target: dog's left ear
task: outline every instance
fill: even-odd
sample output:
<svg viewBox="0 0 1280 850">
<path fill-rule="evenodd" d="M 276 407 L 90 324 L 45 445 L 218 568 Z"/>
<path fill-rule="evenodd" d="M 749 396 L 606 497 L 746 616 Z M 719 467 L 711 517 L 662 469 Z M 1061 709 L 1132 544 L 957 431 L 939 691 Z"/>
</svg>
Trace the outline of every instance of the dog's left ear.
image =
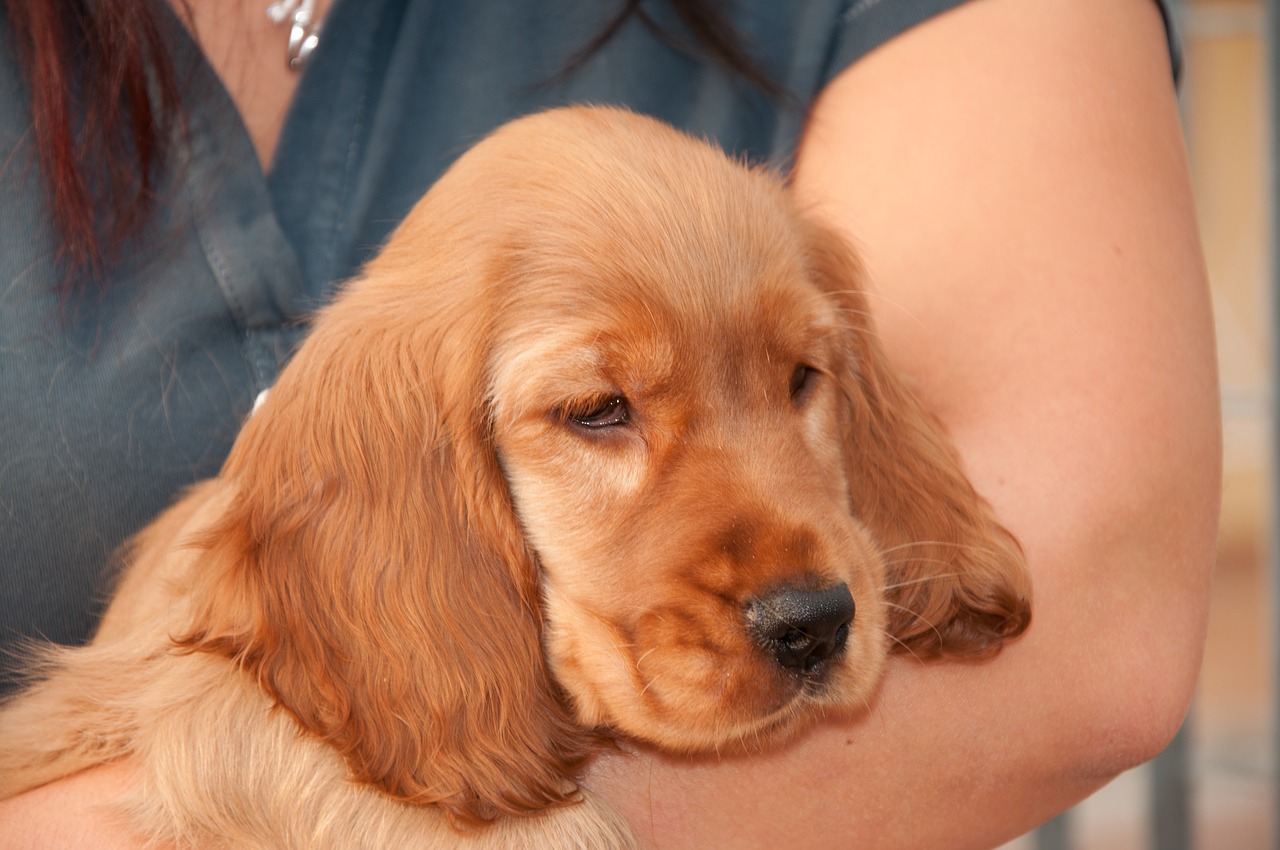
<svg viewBox="0 0 1280 850">
<path fill-rule="evenodd" d="M 885 554 L 889 628 L 897 647 L 919 656 L 981 657 L 998 651 L 1005 641 L 1021 634 L 1029 625 L 1031 584 L 1021 547 L 969 482 L 957 453 L 937 421 L 890 366 L 876 335 L 865 294 L 865 274 L 855 253 L 841 237 L 824 227 L 812 224 L 808 242 L 810 270 L 817 283 L 838 302 L 849 340 L 847 374 L 841 377 L 848 403 L 844 455 L 853 513 L 870 529 Z"/>
<path fill-rule="evenodd" d="M 440 805 L 456 823 L 478 823 L 501 813 L 529 814 L 575 798 L 574 776 L 597 741 L 576 725 L 542 657 L 538 569 L 518 526 L 490 436 L 483 364 L 485 310 L 466 262 L 414 259 L 399 266 L 375 266 L 317 320 L 314 331 L 243 431 L 221 475 L 235 493 L 221 521 L 204 536 L 195 569 L 196 628 L 177 639 L 187 648 L 231 657 L 307 730 L 342 753 L 354 777 L 410 802 Z"/>
</svg>

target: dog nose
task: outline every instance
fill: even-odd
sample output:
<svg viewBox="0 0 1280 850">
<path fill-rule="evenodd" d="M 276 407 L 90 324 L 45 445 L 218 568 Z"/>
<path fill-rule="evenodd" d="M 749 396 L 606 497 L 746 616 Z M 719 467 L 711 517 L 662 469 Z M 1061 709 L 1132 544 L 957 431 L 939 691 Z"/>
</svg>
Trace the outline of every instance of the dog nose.
<svg viewBox="0 0 1280 850">
<path fill-rule="evenodd" d="M 751 600 L 746 606 L 745 615 L 749 628 L 760 646 L 773 654 L 780 666 L 796 672 L 813 673 L 822 662 L 840 653 L 845 645 L 855 612 L 855 604 L 847 584 L 842 583 L 822 590 L 785 588 Z"/>
</svg>

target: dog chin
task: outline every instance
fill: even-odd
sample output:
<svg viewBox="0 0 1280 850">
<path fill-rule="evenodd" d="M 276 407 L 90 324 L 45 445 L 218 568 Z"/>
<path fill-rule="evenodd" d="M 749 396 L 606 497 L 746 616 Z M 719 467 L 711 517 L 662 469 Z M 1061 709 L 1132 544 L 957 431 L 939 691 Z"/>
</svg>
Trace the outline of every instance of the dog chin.
<svg viewBox="0 0 1280 850">
<path fill-rule="evenodd" d="M 651 680 L 637 679 L 635 659 L 616 644 L 611 657 L 570 645 L 571 640 L 554 641 L 550 654 L 555 672 L 574 705 L 577 717 L 585 726 L 599 728 L 670 751 L 690 754 L 753 751 L 783 742 L 819 719 L 854 714 L 869 704 L 883 669 L 885 651 L 875 636 L 865 635 L 846 648 L 846 654 L 829 660 L 824 668 L 805 675 L 779 668 L 762 653 L 749 651 L 733 660 L 683 647 L 666 650 L 679 655 L 686 666 L 696 659 L 699 669 L 679 678 L 657 677 Z M 653 666 L 669 674 L 674 667 L 657 658 Z"/>
<path fill-rule="evenodd" d="M 683 718 L 652 715 L 626 718 L 619 722 L 615 719 L 612 730 L 632 740 L 655 746 L 669 752 L 696 755 L 713 753 L 722 755 L 757 752 L 784 743 L 818 721 L 854 715 L 869 703 L 875 686 L 874 682 L 852 687 L 840 687 L 841 695 L 835 699 L 830 692 L 836 687 L 805 682 L 796 684 L 788 695 L 767 711 L 738 711 L 726 717 L 722 712 L 700 711 L 694 700 L 681 706 L 689 715 Z"/>
</svg>

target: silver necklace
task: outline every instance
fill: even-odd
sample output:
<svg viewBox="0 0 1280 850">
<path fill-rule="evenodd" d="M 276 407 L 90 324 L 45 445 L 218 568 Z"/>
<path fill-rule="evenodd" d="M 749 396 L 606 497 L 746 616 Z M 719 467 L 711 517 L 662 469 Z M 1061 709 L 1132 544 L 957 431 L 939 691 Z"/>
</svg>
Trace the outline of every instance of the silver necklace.
<svg viewBox="0 0 1280 850">
<path fill-rule="evenodd" d="M 318 45 L 323 19 L 315 14 L 316 0 L 277 0 L 267 7 L 266 12 L 269 19 L 276 25 L 290 23 L 287 58 L 288 67 L 294 71 L 300 70 L 311 52 Z"/>
</svg>

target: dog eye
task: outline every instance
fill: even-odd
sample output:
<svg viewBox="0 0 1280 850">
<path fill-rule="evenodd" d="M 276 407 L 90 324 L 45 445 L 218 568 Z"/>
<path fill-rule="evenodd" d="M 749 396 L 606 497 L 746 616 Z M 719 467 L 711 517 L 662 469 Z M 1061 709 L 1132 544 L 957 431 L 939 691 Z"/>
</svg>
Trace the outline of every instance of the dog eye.
<svg viewBox="0 0 1280 850">
<path fill-rule="evenodd" d="M 570 414 L 568 418 L 577 425 L 590 429 L 605 428 L 627 424 L 630 420 L 630 411 L 626 399 L 622 397 L 613 397 L 583 412 L 575 412 Z"/>
<path fill-rule="evenodd" d="M 816 369 L 804 364 L 798 364 L 791 374 L 789 391 L 793 403 L 798 406 L 803 404 L 809 396 L 816 381 L 818 373 Z"/>
</svg>

